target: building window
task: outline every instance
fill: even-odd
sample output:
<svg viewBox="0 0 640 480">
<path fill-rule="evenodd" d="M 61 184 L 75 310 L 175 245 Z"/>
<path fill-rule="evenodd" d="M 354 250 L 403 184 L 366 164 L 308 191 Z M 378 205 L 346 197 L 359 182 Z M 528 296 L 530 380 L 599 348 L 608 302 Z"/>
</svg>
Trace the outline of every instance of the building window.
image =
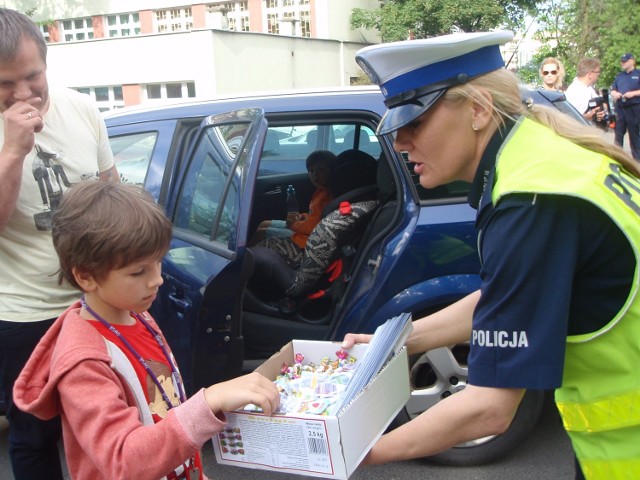
<svg viewBox="0 0 640 480">
<path fill-rule="evenodd" d="M 49 43 L 50 41 L 49 29 L 49 25 L 45 24 L 42 24 L 38 26 L 44 38 L 46 43 Z"/>
<path fill-rule="evenodd" d="M 124 37 L 128 36 L 139 35 L 141 30 L 140 26 L 139 13 L 122 13 L 124 14 L 110 15 L 106 16 L 107 33 L 108 37 Z"/>
<path fill-rule="evenodd" d="M 273 34 L 278 34 L 279 32 L 278 14 L 267 14 L 267 32 Z"/>
<path fill-rule="evenodd" d="M 183 8 L 174 8 L 162 10 L 158 10 L 155 12 L 156 22 L 156 29 L 157 33 L 184 31 L 190 31 L 193 27 L 193 21 L 192 12 L 190 7 Z"/>
<path fill-rule="evenodd" d="M 308 0 L 265 0 L 266 19 L 267 31 L 269 33 L 289 35 L 307 37 L 311 37 L 310 28 L 310 8 Z M 282 31 L 280 28 L 280 22 L 283 22 Z"/>
<path fill-rule="evenodd" d="M 305 37 L 311 37 L 310 20 L 310 13 L 308 12 L 301 12 L 300 23 L 300 36 Z"/>
<path fill-rule="evenodd" d="M 94 38 L 93 26 L 91 17 L 83 17 L 85 18 L 70 19 L 62 21 L 62 28 L 61 37 L 65 42 L 80 41 Z"/>
<path fill-rule="evenodd" d="M 241 31 L 246 32 L 250 31 L 249 13 L 247 1 L 237 1 L 235 2 L 227 2 L 220 5 L 226 10 L 227 28 L 233 31 Z"/>
<path fill-rule="evenodd" d="M 122 85 L 118 85 L 116 86 L 105 86 L 83 87 L 74 88 L 79 92 L 86 94 L 92 97 L 97 104 L 99 109 L 101 112 L 124 107 Z"/>
<path fill-rule="evenodd" d="M 143 91 L 146 99 L 151 101 L 168 99 L 196 98 L 195 82 L 168 82 L 166 83 L 156 83 L 143 85 Z"/>
</svg>

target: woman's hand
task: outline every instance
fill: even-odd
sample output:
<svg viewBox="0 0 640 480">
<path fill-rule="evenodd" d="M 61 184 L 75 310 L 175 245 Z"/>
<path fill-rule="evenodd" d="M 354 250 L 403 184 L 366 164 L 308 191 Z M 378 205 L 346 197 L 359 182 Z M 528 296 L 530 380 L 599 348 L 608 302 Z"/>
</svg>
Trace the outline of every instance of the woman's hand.
<svg viewBox="0 0 640 480">
<path fill-rule="evenodd" d="M 351 348 L 356 344 L 362 343 L 367 344 L 370 342 L 373 335 L 369 334 L 359 334 L 347 333 L 341 345 L 342 348 L 347 349 Z"/>
</svg>

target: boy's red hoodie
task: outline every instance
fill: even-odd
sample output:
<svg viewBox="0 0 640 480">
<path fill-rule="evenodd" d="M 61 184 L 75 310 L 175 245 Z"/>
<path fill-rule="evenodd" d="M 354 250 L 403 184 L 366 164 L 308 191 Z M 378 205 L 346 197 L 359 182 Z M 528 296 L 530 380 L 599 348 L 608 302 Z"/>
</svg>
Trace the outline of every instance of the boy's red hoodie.
<svg viewBox="0 0 640 480">
<path fill-rule="evenodd" d="M 50 419 L 60 414 L 62 421 L 64 446 L 68 468 L 73 479 L 86 480 L 134 478 L 156 480 L 171 472 L 196 453 L 203 444 L 224 428 L 225 424 L 212 413 L 201 390 L 182 404 L 170 410 L 166 418 L 155 424 L 143 426 L 134 396 L 128 385 L 112 367 L 112 361 L 103 338 L 94 326 L 80 316 L 79 301 L 66 310 L 51 327 L 40 341 L 20 375 L 14 387 L 14 401 L 19 408 L 42 419 Z M 150 324 L 158 330 L 157 326 L 147 313 Z"/>
</svg>

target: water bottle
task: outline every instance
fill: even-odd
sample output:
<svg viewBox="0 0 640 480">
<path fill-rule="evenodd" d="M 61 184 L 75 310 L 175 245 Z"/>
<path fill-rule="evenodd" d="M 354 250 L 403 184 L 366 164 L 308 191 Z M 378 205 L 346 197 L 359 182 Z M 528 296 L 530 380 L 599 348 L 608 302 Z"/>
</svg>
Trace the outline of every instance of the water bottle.
<svg viewBox="0 0 640 480">
<path fill-rule="evenodd" d="M 299 213 L 298 201 L 297 200 L 296 193 L 295 189 L 293 185 L 288 185 L 287 192 L 287 213 Z"/>
</svg>

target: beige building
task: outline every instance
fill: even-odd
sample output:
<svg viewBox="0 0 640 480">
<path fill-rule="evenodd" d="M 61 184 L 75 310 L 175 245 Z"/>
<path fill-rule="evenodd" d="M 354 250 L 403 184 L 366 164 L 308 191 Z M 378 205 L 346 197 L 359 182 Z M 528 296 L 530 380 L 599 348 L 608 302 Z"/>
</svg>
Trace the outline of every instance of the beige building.
<svg viewBox="0 0 640 480">
<path fill-rule="evenodd" d="M 353 8 L 377 9 L 378 0 L 277 0 L 213 1 L 195 4 L 184 4 L 169 0 L 96 0 L 83 2 L 58 0 L 15 0 L 4 2 L 4 6 L 24 11 L 33 11 L 32 18 L 39 23 L 48 44 L 48 71 L 50 82 L 89 93 L 106 109 L 145 103 L 185 99 L 201 99 L 243 92 L 345 86 L 361 74 L 354 60 L 355 52 L 366 45 L 380 41 L 377 32 L 351 29 L 349 19 Z"/>
</svg>

